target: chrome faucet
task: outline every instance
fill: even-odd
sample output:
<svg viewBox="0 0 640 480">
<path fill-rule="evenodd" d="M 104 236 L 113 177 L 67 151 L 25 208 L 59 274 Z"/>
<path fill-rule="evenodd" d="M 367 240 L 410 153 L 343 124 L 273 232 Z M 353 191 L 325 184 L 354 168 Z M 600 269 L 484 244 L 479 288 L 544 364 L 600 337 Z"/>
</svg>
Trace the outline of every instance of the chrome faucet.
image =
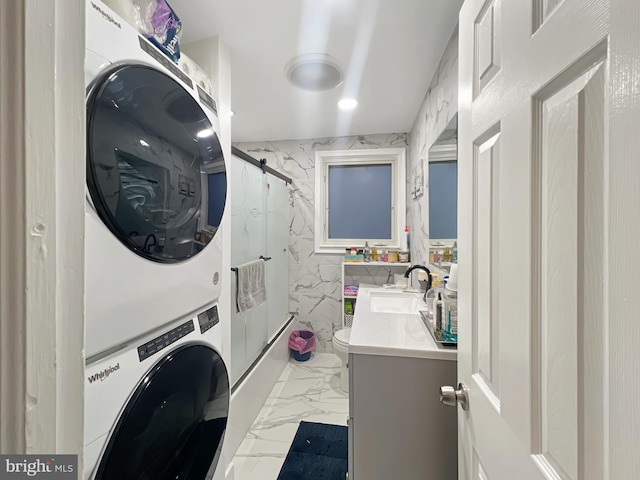
<svg viewBox="0 0 640 480">
<path fill-rule="evenodd" d="M 431 274 L 430 270 L 426 267 L 422 265 L 413 265 L 407 269 L 404 275 L 405 278 L 409 278 L 412 271 L 416 269 L 422 270 L 427 273 L 427 282 L 420 282 L 420 284 L 426 283 L 426 287 L 424 291 L 424 296 L 423 298 L 426 303 L 426 295 L 427 291 L 431 288 L 432 282 Z"/>
</svg>

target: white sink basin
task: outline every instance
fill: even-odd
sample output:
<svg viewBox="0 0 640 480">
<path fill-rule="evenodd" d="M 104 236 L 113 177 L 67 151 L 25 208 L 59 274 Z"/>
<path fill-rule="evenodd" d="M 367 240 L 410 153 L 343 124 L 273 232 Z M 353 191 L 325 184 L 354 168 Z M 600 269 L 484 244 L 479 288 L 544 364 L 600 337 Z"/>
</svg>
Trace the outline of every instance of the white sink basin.
<svg viewBox="0 0 640 480">
<path fill-rule="evenodd" d="M 378 292 L 373 291 L 370 295 L 370 311 L 377 313 L 417 314 L 419 309 L 423 306 L 422 295 L 413 293 L 391 292 L 382 291 Z"/>
</svg>

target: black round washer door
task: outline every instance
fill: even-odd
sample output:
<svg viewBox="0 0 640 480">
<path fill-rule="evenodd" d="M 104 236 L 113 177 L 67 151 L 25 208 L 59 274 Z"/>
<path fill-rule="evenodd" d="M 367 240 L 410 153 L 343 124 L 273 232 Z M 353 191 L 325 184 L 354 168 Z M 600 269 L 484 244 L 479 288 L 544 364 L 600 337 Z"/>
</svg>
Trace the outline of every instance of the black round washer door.
<svg viewBox="0 0 640 480">
<path fill-rule="evenodd" d="M 95 209 L 102 220 L 119 240 L 138 255 L 159 262 L 178 262 L 196 255 L 209 243 L 218 230 L 226 202 L 226 169 L 219 138 L 200 104 L 173 78 L 153 68 L 139 65 L 119 66 L 100 78 L 91 89 L 87 103 L 87 184 Z"/>
<path fill-rule="evenodd" d="M 229 406 L 229 387 L 227 371 L 221 357 L 211 348 L 200 345 L 191 345 L 179 348 L 162 359 L 140 383 L 120 418 L 110 439 L 97 471 L 96 480 L 202 480 L 213 474 L 220 455 L 227 422 Z"/>
</svg>

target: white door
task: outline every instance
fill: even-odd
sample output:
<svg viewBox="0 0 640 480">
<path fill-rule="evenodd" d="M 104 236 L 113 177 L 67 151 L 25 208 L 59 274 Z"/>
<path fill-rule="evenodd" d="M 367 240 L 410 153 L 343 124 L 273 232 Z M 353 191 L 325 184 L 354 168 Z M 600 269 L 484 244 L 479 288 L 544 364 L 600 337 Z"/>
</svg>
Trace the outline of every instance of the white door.
<svg viewBox="0 0 640 480">
<path fill-rule="evenodd" d="M 626 142 L 637 144 L 640 133 L 638 51 L 640 8 L 635 0 L 562 0 L 466 0 L 460 15 L 459 206 L 459 379 L 468 389 L 468 409 L 459 408 L 459 474 L 461 479 L 640 479 L 637 457 L 638 433 L 637 327 L 638 243 L 638 160 Z M 620 332 L 609 331 L 613 324 L 624 327 Z"/>
</svg>

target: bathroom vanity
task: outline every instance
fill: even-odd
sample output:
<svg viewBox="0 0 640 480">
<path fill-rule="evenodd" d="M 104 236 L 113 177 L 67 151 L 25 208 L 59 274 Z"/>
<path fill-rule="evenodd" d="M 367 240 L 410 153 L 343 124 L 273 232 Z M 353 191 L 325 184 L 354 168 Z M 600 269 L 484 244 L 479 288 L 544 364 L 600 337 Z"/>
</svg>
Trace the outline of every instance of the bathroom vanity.
<svg viewBox="0 0 640 480">
<path fill-rule="evenodd" d="M 412 265 L 408 262 L 388 262 L 372 261 L 359 263 L 349 262 L 342 262 L 342 284 L 343 288 L 342 303 L 343 320 L 342 325 L 346 327 L 352 327 L 353 315 L 345 314 L 345 301 L 350 301 L 355 304 L 357 297 L 357 291 L 347 294 L 344 288 L 348 285 L 361 285 L 370 286 L 381 285 L 385 283 L 392 283 L 395 281 L 391 274 L 403 274 Z"/>
<path fill-rule="evenodd" d="M 439 402 L 439 388 L 443 385 L 456 385 L 457 355 L 455 348 L 438 347 L 429 333 L 418 312 L 424 305 L 421 294 L 404 293 L 398 290 L 360 288 L 349 346 L 349 480 L 387 480 L 393 478 L 408 480 L 453 480 L 457 478 L 457 410 L 443 405 Z"/>
</svg>

